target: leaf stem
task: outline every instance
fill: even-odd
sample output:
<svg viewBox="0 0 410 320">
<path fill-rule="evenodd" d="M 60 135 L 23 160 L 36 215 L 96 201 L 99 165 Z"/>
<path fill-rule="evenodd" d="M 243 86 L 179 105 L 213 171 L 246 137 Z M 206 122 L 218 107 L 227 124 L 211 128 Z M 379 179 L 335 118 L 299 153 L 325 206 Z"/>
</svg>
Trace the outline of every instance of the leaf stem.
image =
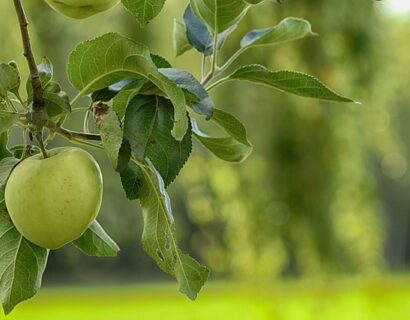
<svg viewBox="0 0 410 320">
<path fill-rule="evenodd" d="M 219 19 L 215 18 L 214 27 L 214 37 L 213 48 L 213 52 L 211 60 L 211 69 L 209 73 L 207 75 L 202 81 L 202 85 L 206 85 L 209 81 L 211 81 L 215 74 L 219 72 L 219 69 L 217 65 L 218 51 L 218 45 L 219 29 L 218 20 Z M 218 15 L 218 9 L 216 6 L 216 10 L 215 17 L 219 16 Z"/>
<path fill-rule="evenodd" d="M 231 81 L 231 80 L 233 80 L 228 77 L 223 77 L 225 78 L 222 78 L 218 80 L 206 87 L 206 90 L 209 91 L 224 83 Z"/>
<path fill-rule="evenodd" d="M 88 134 L 89 132 L 90 134 L 89 125 L 89 121 L 90 115 L 91 113 L 89 108 L 87 108 L 87 110 L 84 116 L 83 125 L 83 131 Z"/>
<path fill-rule="evenodd" d="M 236 51 L 226 63 L 220 68 L 220 72 L 224 72 L 227 69 L 248 49 L 250 48 L 248 47 L 241 47 L 240 49 Z"/>
<path fill-rule="evenodd" d="M 202 54 L 201 70 L 201 79 L 204 79 L 206 70 L 206 58 L 205 54 Z"/>
</svg>

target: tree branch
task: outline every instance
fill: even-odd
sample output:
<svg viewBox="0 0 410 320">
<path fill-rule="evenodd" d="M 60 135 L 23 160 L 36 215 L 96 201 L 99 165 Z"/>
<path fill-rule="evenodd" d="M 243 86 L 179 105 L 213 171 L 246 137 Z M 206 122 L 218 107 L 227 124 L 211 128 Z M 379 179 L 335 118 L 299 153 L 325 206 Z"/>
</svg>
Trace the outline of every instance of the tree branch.
<svg viewBox="0 0 410 320">
<path fill-rule="evenodd" d="M 99 134 L 87 133 L 79 132 L 66 129 L 62 127 L 57 127 L 56 130 L 57 133 L 69 139 L 78 139 L 94 141 L 101 141 L 101 137 Z"/>
<path fill-rule="evenodd" d="M 31 45 L 30 37 L 28 29 L 28 21 L 21 0 L 13 0 L 20 26 L 21 35 L 23 43 L 24 51 L 24 55 L 28 63 L 33 91 L 33 112 L 44 112 L 44 107 L 43 93 L 39 74 L 37 66 Z"/>
</svg>

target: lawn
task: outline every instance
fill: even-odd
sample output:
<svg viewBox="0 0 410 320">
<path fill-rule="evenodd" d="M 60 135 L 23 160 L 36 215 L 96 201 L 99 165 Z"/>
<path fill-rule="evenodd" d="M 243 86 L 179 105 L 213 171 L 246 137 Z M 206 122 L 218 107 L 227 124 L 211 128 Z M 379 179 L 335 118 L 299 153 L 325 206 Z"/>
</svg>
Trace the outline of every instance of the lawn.
<svg viewBox="0 0 410 320">
<path fill-rule="evenodd" d="M 281 282 L 267 288 L 245 285 L 217 283 L 208 284 L 196 302 L 191 302 L 175 292 L 175 287 L 170 284 L 140 285 L 116 287 L 72 288 L 51 288 L 42 290 L 35 299 L 17 307 L 8 320 L 152 320 L 160 319 L 173 320 L 310 320 L 402 320 L 410 319 L 410 277 L 401 276 L 373 279 L 343 279 L 324 281 L 311 280 Z M 0 319 L 6 319 L 3 315 Z"/>
</svg>

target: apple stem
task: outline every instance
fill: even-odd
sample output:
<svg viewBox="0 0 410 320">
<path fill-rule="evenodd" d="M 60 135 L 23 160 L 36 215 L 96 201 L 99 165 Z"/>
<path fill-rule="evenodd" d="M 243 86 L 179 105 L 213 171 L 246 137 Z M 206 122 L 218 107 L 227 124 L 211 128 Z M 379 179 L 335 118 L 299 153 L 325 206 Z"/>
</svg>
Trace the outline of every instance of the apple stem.
<svg viewBox="0 0 410 320">
<path fill-rule="evenodd" d="M 36 136 L 36 138 L 38 142 L 39 146 L 44 158 L 48 158 L 48 156 L 43 142 L 42 135 L 41 133 L 37 133 Z"/>
</svg>

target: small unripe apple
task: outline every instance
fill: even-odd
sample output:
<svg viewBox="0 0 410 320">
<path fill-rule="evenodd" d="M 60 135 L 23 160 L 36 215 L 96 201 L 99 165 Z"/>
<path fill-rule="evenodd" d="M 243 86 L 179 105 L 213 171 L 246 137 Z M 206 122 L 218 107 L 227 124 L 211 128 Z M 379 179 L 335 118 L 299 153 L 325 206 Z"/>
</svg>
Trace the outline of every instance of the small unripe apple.
<svg viewBox="0 0 410 320">
<path fill-rule="evenodd" d="M 7 183 L 5 191 L 5 201 L 8 212 L 16 228 L 25 238 L 42 247 L 52 249 L 57 249 L 81 236 L 95 219 L 101 207 L 103 188 L 102 175 L 98 164 L 88 152 L 78 148 L 68 147 L 64 148 L 58 148 L 48 151 L 48 158 L 44 159 L 41 154 L 30 157 L 18 164 L 11 174 Z"/>
<path fill-rule="evenodd" d="M 77 19 L 83 19 L 93 15 L 107 10 L 113 7 L 118 4 L 122 0 L 45 0 L 50 6 L 58 12 L 66 16 Z"/>
</svg>

